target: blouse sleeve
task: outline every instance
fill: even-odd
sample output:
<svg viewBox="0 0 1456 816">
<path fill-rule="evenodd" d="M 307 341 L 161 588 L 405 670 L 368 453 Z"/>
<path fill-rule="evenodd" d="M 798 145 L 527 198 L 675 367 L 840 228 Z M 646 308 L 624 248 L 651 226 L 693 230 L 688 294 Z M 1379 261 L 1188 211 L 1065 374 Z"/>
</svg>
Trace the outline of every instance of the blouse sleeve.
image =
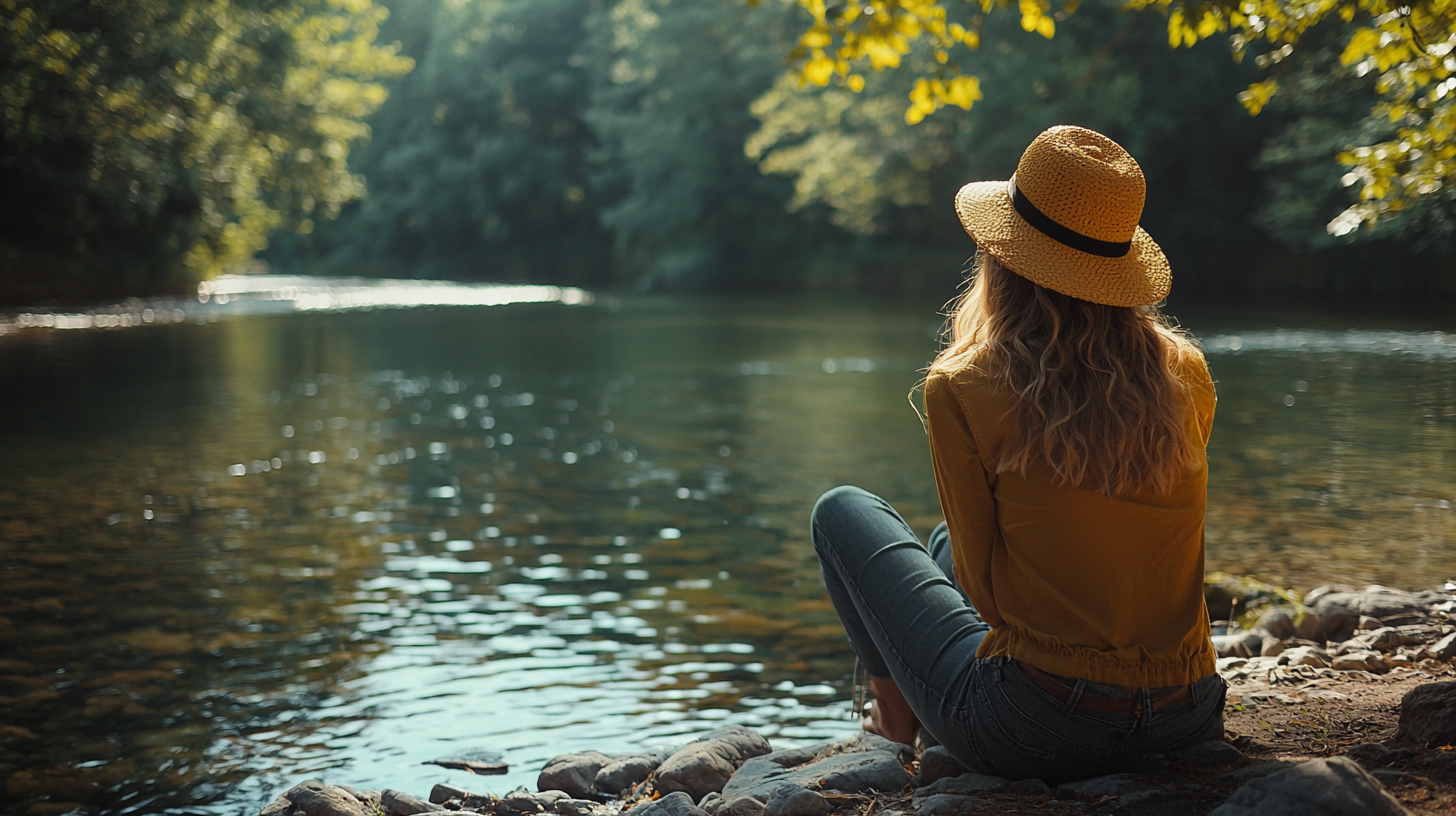
<svg viewBox="0 0 1456 816">
<path fill-rule="evenodd" d="M 991 581 L 991 558 L 997 535 L 997 516 L 990 478 L 979 455 L 979 449 L 968 419 L 956 393 L 956 386 L 943 376 L 932 375 L 926 382 L 924 395 L 930 446 L 940 504 L 948 526 L 958 580 L 983 620 L 994 627 L 1002 624 Z"/>
</svg>

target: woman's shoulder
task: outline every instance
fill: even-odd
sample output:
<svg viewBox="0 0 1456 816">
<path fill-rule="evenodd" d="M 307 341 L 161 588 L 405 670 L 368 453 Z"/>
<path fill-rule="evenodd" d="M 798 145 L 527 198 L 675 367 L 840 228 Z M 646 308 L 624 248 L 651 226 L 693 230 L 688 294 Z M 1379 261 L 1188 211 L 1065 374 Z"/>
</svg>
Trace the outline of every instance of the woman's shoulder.
<svg viewBox="0 0 1456 816">
<path fill-rule="evenodd" d="M 927 387 L 933 383 L 938 387 L 950 386 L 960 390 L 992 386 L 999 379 L 1001 366 L 985 344 L 970 347 L 951 360 L 939 361 L 928 370 L 927 377 Z"/>
</svg>

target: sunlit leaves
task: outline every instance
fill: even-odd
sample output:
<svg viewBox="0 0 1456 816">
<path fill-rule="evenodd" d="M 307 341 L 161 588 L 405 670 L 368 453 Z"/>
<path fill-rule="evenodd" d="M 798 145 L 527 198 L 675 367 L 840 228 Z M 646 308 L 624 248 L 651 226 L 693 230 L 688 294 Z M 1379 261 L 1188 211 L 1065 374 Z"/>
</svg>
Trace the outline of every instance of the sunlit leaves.
<svg viewBox="0 0 1456 816">
<path fill-rule="evenodd" d="M 4 105 L 6 149 L 76 140 L 90 150 L 90 182 L 83 195 L 101 202 L 116 201 L 136 225 L 144 222 L 136 213 L 153 212 L 150 244 L 173 247 L 175 260 L 200 278 L 246 265 L 275 229 L 292 225 L 307 228 L 316 212 L 327 216 L 363 191 L 362 181 L 346 169 L 348 146 L 369 136 L 363 119 L 381 104 L 386 92 L 377 81 L 409 71 L 411 61 L 373 43 L 387 11 L 368 0 L 90 0 L 67 5 L 41 0 L 0 0 L 0 104 Z M 99 221 L 75 227 L 85 243 L 87 231 L 102 233 L 117 227 Z"/>
<path fill-rule="evenodd" d="M 1340 60 L 1358 78 L 1374 73 L 1383 100 L 1371 113 L 1401 126 L 1396 140 L 1346 151 L 1339 160 L 1352 168 L 1345 181 L 1360 185 L 1359 202 L 1330 224 L 1331 234 L 1341 234 L 1409 209 L 1414 201 L 1456 181 L 1456 0 L 1128 0 L 1124 7 L 1131 11 L 1158 9 L 1167 15 L 1168 43 L 1173 47 L 1189 47 L 1204 39 L 1229 32 L 1236 58 L 1253 50 L 1257 65 L 1276 74 L 1238 94 L 1239 100 L 1252 115 L 1264 109 L 1278 90 L 1278 66 L 1298 49 L 1304 34 L 1327 19 L 1347 23 L 1363 21 L 1352 33 Z M 916 40 L 927 46 L 935 59 L 915 85 L 904 118 L 913 125 L 947 104 L 965 108 L 982 97 L 979 84 L 960 75 L 953 58 L 958 47 L 978 48 L 982 20 L 1010 0 L 856 0 L 831 7 L 822 0 L 791 0 L 810 14 L 810 27 L 794 56 L 800 83 L 827 86 L 838 78 L 855 93 L 864 85 L 848 81 L 856 66 L 867 62 L 875 71 L 898 68 Z M 1077 9 L 1072 0 L 1054 14 L 1048 0 L 1017 0 L 1022 30 L 1050 38 L 1055 34 L 1055 14 L 1070 14 Z"/>
<path fill-rule="evenodd" d="M 938 72 L 916 86 L 903 117 L 913 125 L 947 104 L 967 109 L 982 97 L 976 77 L 962 76 L 954 60 L 958 49 L 977 49 L 981 43 L 980 27 L 985 15 L 1008 4 L 1010 0 L 965 0 L 961 4 L 940 0 L 875 0 L 829 5 L 822 0 L 791 0 L 808 12 L 812 20 L 793 55 L 797 64 L 792 74 L 802 85 L 827 86 L 836 82 L 857 94 L 864 89 L 863 77 L 853 72 L 862 64 L 877 72 L 900 67 L 916 41 L 928 44 Z M 1055 33 L 1055 15 L 1048 0 L 1017 0 L 1023 29 L 1050 39 Z M 965 21 L 950 20 L 950 6 L 969 15 Z M 1079 0 L 1066 0 L 1060 13 L 1073 13 Z"/>
</svg>

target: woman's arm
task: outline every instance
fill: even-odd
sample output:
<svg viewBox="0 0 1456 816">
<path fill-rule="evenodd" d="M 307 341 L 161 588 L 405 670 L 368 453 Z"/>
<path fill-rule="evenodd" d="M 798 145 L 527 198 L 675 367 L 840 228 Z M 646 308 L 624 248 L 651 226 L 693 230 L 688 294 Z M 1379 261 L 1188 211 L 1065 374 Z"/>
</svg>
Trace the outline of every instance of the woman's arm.
<svg viewBox="0 0 1456 816">
<path fill-rule="evenodd" d="M 983 620 L 994 627 L 1002 623 L 991 582 L 991 559 L 997 536 L 997 516 L 990 478 L 979 455 L 978 445 L 958 396 L 956 385 L 943 375 L 932 374 L 926 381 L 924 395 L 930 445 L 940 503 L 948 526 L 958 580 Z"/>
</svg>

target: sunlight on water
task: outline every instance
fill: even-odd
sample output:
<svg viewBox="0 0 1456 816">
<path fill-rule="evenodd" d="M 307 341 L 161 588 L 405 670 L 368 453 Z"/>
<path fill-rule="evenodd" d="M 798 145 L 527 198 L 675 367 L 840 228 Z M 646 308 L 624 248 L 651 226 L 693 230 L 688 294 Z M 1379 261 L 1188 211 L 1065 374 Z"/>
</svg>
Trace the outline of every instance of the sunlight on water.
<svg viewBox="0 0 1456 816">
<path fill-rule="evenodd" d="M 923 429 L 906 398 L 936 346 L 935 303 L 677 299 L 592 303 L 590 296 L 488 308 L 351 309 L 334 282 L 332 314 L 301 307 L 302 289 L 211 290 L 181 322 L 153 320 L 126 332 L 58 332 L 35 323 L 0 340 L 0 384 L 27 399 L 0 402 L 0 564 L 7 579 L 0 607 L 1 776 L 18 802 L 51 790 L 107 812 L 254 812 L 281 788 L 307 777 L 422 793 L 439 780 L 502 792 L 533 781 L 545 759 L 560 752 L 672 746 L 730 721 L 762 729 L 778 747 L 848 733 L 850 655 L 821 585 L 805 524 L 814 498 L 837 483 L 857 483 L 888 498 L 922 534 L 940 520 Z M 1430 587 L 1456 575 L 1456 361 L 1447 335 L 1419 330 L 1229 329 L 1216 313 L 1198 319 L 1221 396 L 1210 453 L 1209 566 L 1302 587 L 1331 579 Z M 504 750 L 511 773 L 479 779 L 421 763 L 461 748 Z"/>
<path fill-rule="evenodd" d="M 1456 336 L 1442 332 L 1414 332 L 1358 330 L 1336 331 L 1296 330 L 1276 330 L 1212 336 L 1200 340 L 1209 355 L 1245 352 L 1283 352 L 1312 354 L 1339 353 L 1406 355 L 1424 359 L 1456 359 Z"/>
<path fill-rule="evenodd" d="M 137 300 L 76 313 L 21 311 L 0 314 L 0 336 L 31 328 L 66 330 L 124 328 L 188 321 L 213 322 L 220 317 L 297 312 L 335 312 L 359 310 L 440 307 L 472 307 L 540 303 L 590 305 L 595 296 L 580 288 L 543 285 L 475 284 L 445 281 L 229 275 L 199 284 L 196 302 L 171 299 L 148 301 Z"/>
</svg>

